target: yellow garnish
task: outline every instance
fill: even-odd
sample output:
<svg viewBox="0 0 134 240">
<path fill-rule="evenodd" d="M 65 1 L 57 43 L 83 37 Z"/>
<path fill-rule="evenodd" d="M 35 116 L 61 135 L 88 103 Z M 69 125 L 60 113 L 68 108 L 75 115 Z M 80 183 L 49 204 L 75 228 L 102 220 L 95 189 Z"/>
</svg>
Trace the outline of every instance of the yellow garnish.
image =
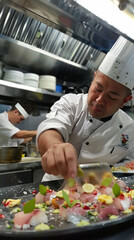
<svg viewBox="0 0 134 240">
<path fill-rule="evenodd" d="M 47 224 L 41 223 L 37 225 L 36 224 L 35 229 L 36 231 L 47 230 L 51 229 L 50 228 Z"/>
<path fill-rule="evenodd" d="M 55 209 L 53 212 L 54 214 L 58 214 L 60 212 L 59 209 Z"/>
<path fill-rule="evenodd" d="M 119 217 L 116 215 L 112 215 L 108 218 L 111 220 L 117 219 Z"/>
<path fill-rule="evenodd" d="M 102 177 L 102 179 L 108 178 L 112 178 L 112 173 L 110 172 L 105 172 Z"/>
<path fill-rule="evenodd" d="M 128 192 L 128 196 L 132 196 L 130 197 L 134 198 L 134 190 L 132 190 Z"/>
<path fill-rule="evenodd" d="M 101 195 L 100 196 L 99 194 L 98 199 L 100 202 L 108 204 L 108 205 L 113 203 L 113 198 L 110 196 L 103 194 Z"/>
<path fill-rule="evenodd" d="M 20 204 L 21 203 L 21 199 L 8 199 L 5 201 L 5 205 L 6 203 L 8 207 L 13 207 Z"/>
<path fill-rule="evenodd" d="M 125 214 L 129 214 L 133 212 L 132 211 L 131 209 L 127 209 L 126 210 L 125 209 L 123 213 Z"/>
<path fill-rule="evenodd" d="M 87 221 L 83 220 L 82 220 L 76 225 L 79 226 L 86 226 L 91 224 Z"/>
<path fill-rule="evenodd" d="M 51 204 L 51 202 L 50 201 L 46 201 L 46 206 L 50 206 Z"/>
</svg>

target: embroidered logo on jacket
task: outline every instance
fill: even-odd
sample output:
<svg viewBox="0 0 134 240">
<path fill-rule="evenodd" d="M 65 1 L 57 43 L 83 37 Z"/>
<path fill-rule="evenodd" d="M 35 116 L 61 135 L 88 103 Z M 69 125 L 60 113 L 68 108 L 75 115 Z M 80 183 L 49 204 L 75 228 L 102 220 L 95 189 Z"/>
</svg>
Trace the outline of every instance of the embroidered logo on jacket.
<svg viewBox="0 0 134 240">
<path fill-rule="evenodd" d="M 121 145 L 124 147 L 128 147 L 128 140 L 129 138 L 127 134 L 122 134 L 121 137 Z"/>
</svg>

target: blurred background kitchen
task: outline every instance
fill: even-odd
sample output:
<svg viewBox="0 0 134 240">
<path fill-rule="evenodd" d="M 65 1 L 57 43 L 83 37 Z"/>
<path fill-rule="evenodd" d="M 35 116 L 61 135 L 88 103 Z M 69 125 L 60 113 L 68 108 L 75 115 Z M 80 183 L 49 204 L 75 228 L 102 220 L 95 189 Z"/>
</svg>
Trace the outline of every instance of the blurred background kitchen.
<svg viewBox="0 0 134 240">
<path fill-rule="evenodd" d="M 34 107 L 34 112 L 29 118 L 17 125 L 18 129 L 32 130 L 36 129 L 41 121 L 43 121 L 52 104 L 60 98 L 64 93 L 87 93 L 94 73 L 107 53 L 120 35 L 134 42 L 134 33 L 133 29 L 134 19 L 134 0 L 58 0 L 19 0 L 1 0 L 0 3 L 0 113 L 9 110 L 13 102 L 20 99 L 26 99 L 32 103 Z M 23 150 L 22 157 L 17 163 L 10 163 L 10 158 L 8 163 L 1 163 L 0 168 L 0 184 L 5 183 L 2 179 L 6 178 L 7 185 L 12 185 L 40 181 L 43 175 L 41 164 L 41 158 L 36 146 L 34 137 L 31 143 L 27 143 Z M 133 99 L 122 108 L 134 119 L 134 101 Z"/>
</svg>

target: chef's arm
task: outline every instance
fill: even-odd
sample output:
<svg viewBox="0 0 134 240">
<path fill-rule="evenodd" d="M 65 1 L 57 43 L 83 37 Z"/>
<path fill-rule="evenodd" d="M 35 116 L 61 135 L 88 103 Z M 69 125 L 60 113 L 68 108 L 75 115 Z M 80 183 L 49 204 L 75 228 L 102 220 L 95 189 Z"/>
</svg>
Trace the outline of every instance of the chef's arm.
<svg viewBox="0 0 134 240">
<path fill-rule="evenodd" d="M 32 140 L 32 136 L 31 138 L 25 138 L 22 144 L 24 144 L 31 141 Z"/>
<path fill-rule="evenodd" d="M 39 136 L 38 141 L 38 148 L 41 155 L 42 155 L 51 147 L 55 144 L 63 143 L 64 142 L 62 137 L 60 133 L 58 131 L 51 129 L 52 130 L 48 130 L 44 132 Z"/>
<path fill-rule="evenodd" d="M 65 143 L 62 137 L 62 135 L 57 131 L 52 129 L 50 130 L 45 131 L 39 135 L 38 140 L 38 148 L 40 153 L 42 157 L 42 167 L 44 171 L 45 172 L 56 175 L 56 176 L 60 174 L 65 178 L 72 178 L 76 177 L 77 171 L 77 154 L 76 150 L 73 145 L 69 143 Z"/>
<path fill-rule="evenodd" d="M 19 131 L 11 137 L 14 138 L 23 138 L 21 139 L 30 138 L 36 136 L 37 132 L 36 130 L 34 131 L 21 130 Z"/>
</svg>

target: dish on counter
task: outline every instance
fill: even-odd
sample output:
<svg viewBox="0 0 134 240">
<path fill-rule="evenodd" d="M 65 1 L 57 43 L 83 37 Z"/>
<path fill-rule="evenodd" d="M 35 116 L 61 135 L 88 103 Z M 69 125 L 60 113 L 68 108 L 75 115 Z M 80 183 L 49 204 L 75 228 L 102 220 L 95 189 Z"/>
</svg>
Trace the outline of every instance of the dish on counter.
<svg viewBox="0 0 134 240">
<path fill-rule="evenodd" d="M 134 173 L 134 160 L 130 161 L 126 161 L 123 165 L 123 163 L 118 163 L 116 164 L 112 167 L 111 168 L 112 173 L 113 172 L 117 172 L 130 173 Z"/>
</svg>

